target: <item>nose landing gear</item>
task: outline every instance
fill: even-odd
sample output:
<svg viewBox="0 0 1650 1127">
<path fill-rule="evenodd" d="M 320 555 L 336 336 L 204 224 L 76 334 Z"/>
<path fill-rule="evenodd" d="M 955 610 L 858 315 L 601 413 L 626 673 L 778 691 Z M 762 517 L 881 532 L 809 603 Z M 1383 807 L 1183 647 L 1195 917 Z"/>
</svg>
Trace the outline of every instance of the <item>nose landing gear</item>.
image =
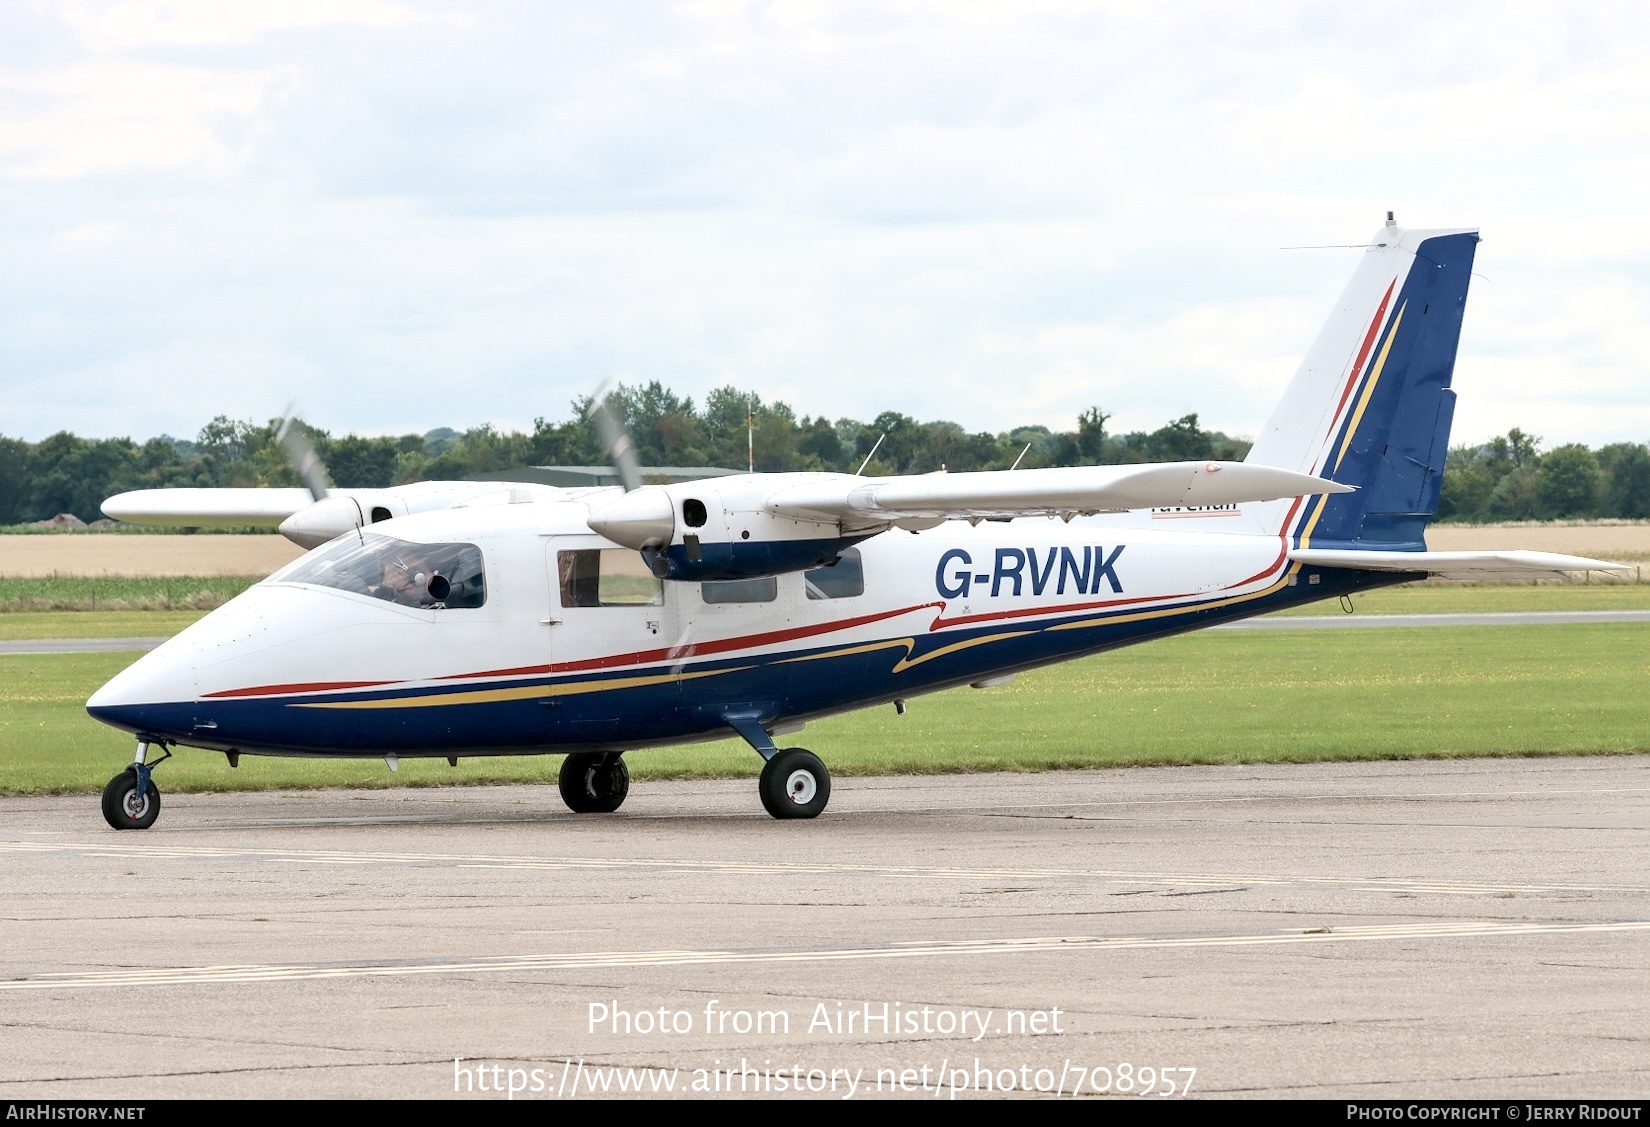
<svg viewBox="0 0 1650 1127">
<path fill-rule="evenodd" d="M 152 769 L 172 755 L 162 742 L 163 755 L 152 764 L 146 761 L 150 740 L 139 740 L 134 763 L 107 783 L 102 796 L 102 813 L 109 825 L 116 830 L 148 829 L 157 819 L 160 807 L 159 793 L 151 778 Z"/>
</svg>

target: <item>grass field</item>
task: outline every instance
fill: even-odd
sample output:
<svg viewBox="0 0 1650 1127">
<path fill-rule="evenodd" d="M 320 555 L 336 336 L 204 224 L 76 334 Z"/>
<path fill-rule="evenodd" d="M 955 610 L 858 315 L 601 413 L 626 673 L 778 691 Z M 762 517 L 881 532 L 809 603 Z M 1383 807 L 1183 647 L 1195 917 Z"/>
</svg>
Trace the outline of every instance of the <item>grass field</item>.
<svg viewBox="0 0 1650 1127">
<path fill-rule="evenodd" d="M 1381 614 L 1484 613 L 1530 611 L 1650 609 L 1650 584 L 1464 584 L 1418 583 L 1355 594 L 1351 597 L 1355 614 Z M 1328 615 L 1342 613 L 1339 602 L 1333 599 L 1277 613 L 1283 615 Z"/>
<path fill-rule="evenodd" d="M 1420 584 L 1379 590 L 1352 597 L 1358 614 L 1507 612 L 1514 611 L 1650 609 L 1650 585 L 1440 585 Z M 99 601 L 99 610 L 27 611 L 0 611 L 0 641 L 54 638 L 169 636 L 202 617 L 204 610 L 150 610 L 112 611 L 106 608 L 123 597 L 129 604 L 144 593 L 164 589 L 161 585 L 176 583 L 181 591 L 237 592 L 252 580 L 205 578 L 184 580 L 52 580 L 65 585 L 99 582 L 110 601 Z M 1342 613 L 1338 602 L 1333 599 L 1278 614 L 1332 615 Z M 0 580 L 0 594 L 12 584 L 35 584 L 47 581 Z"/>
<path fill-rule="evenodd" d="M 1635 623 L 1358 632 L 1200 634 L 1162 641 L 1021 676 L 1012 685 L 984 691 L 962 690 L 914 699 L 904 718 L 885 708 L 834 718 L 780 742 L 815 749 L 837 775 L 1103 767 L 1133 765 L 1638 752 L 1650 751 L 1650 631 Z M 90 720 L 82 710 L 85 698 L 133 655 L 0 655 L 0 794 L 98 790 L 131 756 L 129 739 Z M 246 757 L 235 771 L 218 754 L 184 749 L 159 772 L 163 791 L 553 781 L 558 757 L 468 760 L 454 770 L 441 761 L 404 760 L 396 776 L 378 760 L 338 763 Z M 729 742 L 633 753 L 627 758 L 637 778 L 753 775 L 760 761 L 743 743 Z"/>
<path fill-rule="evenodd" d="M 245 577 L 178 577 L 158 578 L 98 577 L 52 577 L 32 578 L 0 578 L 0 613 L 26 611 L 189 610 L 206 611 L 223 604 L 258 580 Z"/>
</svg>

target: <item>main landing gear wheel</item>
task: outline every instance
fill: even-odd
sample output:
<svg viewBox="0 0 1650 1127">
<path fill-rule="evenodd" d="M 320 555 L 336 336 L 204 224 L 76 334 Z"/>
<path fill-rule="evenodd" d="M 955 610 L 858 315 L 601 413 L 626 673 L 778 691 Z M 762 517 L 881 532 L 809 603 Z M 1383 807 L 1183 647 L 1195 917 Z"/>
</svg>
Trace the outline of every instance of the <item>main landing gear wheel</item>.
<svg viewBox="0 0 1650 1127">
<path fill-rule="evenodd" d="M 102 797 L 102 813 L 109 825 L 116 830 L 147 829 L 154 823 L 159 814 L 160 800 L 158 790 L 152 781 L 145 779 L 141 789 L 135 764 L 113 778 L 104 789 Z"/>
<path fill-rule="evenodd" d="M 621 806 L 628 792 L 629 773 L 620 753 L 572 753 L 565 757 L 558 778 L 560 794 L 569 809 L 576 813 L 606 813 L 615 811 Z"/>
<path fill-rule="evenodd" d="M 800 748 L 780 750 L 766 762 L 760 777 L 759 791 L 764 808 L 775 818 L 815 818 L 824 810 L 829 800 L 831 785 L 829 773 L 822 761 L 811 752 Z"/>
</svg>

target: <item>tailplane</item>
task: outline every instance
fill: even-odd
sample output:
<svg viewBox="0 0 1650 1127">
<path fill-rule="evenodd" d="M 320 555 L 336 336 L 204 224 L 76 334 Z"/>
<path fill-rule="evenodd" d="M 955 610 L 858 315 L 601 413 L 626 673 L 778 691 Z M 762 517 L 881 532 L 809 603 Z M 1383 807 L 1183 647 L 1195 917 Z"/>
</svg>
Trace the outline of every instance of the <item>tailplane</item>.
<svg viewBox="0 0 1650 1127">
<path fill-rule="evenodd" d="M 1437 509 L 1454 405 L 1450 387 L 1478 235 L 1471 229 L 1407 231 L 1388 217 L 1245 461 L 1320 476 L 1357 488 L 1357 492 L 1271 503 L 1265 515 L 1267 527 L 1301 548 L 1425 551 L 1424 528 Z"/>
</svg>

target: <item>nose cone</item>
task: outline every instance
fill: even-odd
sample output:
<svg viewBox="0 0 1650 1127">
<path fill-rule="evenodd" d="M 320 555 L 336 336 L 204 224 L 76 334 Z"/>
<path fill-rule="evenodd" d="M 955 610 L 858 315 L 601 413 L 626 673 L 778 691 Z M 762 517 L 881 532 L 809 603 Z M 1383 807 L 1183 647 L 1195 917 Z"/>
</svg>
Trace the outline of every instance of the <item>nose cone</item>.
<svg viewBox="0 0 1650 1127">
<path fill-rule="evenodd" d="M 87 711 L 93 718 L 126 731 L 181 740 L 194 731 L 200 691 L 199 670 L 228 653 L 257 644 L 268 630 L 270 593 L 260 585 L 232 600 L 142 657 L 106 683 L 87 702 Z"/>
<path fill-rule="evenodd" d="M 127 731 L 161 737 L 180 738 L 188 733 L 193 724 L 193 702 L 196 696 L 196 682 L 191 658 L 193 647 L 174 639 L 147 654 L 118 674 L 93 694 L 86 704 L 87 711 L 95 719 Z"/>
<path fill-rule="evenodd" d="M 669 494 L 656 487 L 642 487 L 615 499 L 593 512 L 587 522 L 592 530 L 616 543 L 639 550 L 669 544 L 674 533 L 675 517 L 674 505 Z"/>
</svg>

